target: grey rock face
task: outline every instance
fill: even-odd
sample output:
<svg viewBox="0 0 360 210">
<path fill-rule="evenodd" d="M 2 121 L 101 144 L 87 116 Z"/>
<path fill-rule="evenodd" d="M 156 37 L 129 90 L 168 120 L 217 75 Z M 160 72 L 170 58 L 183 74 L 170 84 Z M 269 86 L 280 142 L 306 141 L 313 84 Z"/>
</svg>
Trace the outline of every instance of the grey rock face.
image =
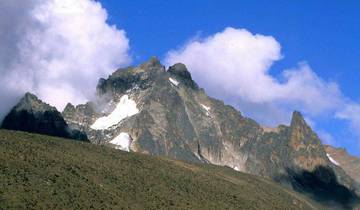
<svg viewBox="0 0 360 210">
<path fill-rule="evenodd" d="M 70 138 L 83 141 L 88 141 L 85 133 L 75 129 L 70 129 L 60 113 L 53 107 L 45 103 L 40 100 L 34 95 L 30 93 L 26 93 L 24 97 L 20 101 L 11 111 L 5 118 L 3 122 L 1 127 L 5 129 L 17 130 L 37 133 L 67 138 Z"/>
</svg>

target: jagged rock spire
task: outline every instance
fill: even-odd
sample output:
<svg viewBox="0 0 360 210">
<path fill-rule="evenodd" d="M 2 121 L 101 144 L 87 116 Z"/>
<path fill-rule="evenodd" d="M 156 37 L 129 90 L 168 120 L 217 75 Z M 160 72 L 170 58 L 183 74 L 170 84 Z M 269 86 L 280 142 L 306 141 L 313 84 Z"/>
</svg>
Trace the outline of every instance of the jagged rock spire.
<svg viewBox="0 0 360 210">
<path fill-rule="evenodd" d="M 178 63 L 174 65 L 170 67 L 169 66 L 168 72 L 173 75 L 178 79 L 185 83 L 185 85 L 187 85 L 193 88 L 197 89 L 198 87 L 198 86 L 193 80 L 191 74 L 188 70 L 186 66 L 185 65 L 181 63 Z"/>
<path fill-rule="evenodd" d="M 190 73 L 187 69 L 187 68 L 184 64 L 180 63 L 178 63 L 174 65 L 169 68 L 168 72 L 172 73 L 170 74 L 178 75 L 178 76 L 183 78 L 185 79 L 189 79 L 191 80 L 192 78 Z"/>
<path fill-rule="evenodd" d="M 140 68 L 148 69 L 152 67 L 161 67 L 161 68 L 163 67 L 161 63 L 157 57 L 155 56 L 152 57 L 146 62 L 140 65 Z"/>
<path fill-rule="evenodd" d="M 294 111 L 292 115 L 291 123 L 291 127 L 295 126 L 300 125 L 308 126 L 302 115 L 299 111 Z"/>
<path fill-rule="evenodd" d="M 17 105 L 13 108 L 17 110 L 36 111 L 55 110 L 56 110 L 56 108 L 49 105 L 40 100 L 37 96 L 31 93 L 27 92 Z"/>
</svg>

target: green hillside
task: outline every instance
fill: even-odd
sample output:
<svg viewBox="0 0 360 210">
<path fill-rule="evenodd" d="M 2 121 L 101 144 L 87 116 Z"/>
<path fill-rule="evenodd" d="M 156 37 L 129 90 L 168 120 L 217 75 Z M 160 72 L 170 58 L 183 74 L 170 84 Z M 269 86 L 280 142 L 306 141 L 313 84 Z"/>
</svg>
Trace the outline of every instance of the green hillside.
<svg viewBox="0 0 360 210">
<path fill-rule="evenodd" d="M 123 152 L 102 146 L 28 133 L 0 130 L 0 209 L 143 209 L 314 209 L 314 204 L 310 203 L 298 194 L 283 188 L 269 181 L 249 175 L 237 172 L 229 168 L 206 165 L 196 165 L 165 158 Z"/>
</svg>

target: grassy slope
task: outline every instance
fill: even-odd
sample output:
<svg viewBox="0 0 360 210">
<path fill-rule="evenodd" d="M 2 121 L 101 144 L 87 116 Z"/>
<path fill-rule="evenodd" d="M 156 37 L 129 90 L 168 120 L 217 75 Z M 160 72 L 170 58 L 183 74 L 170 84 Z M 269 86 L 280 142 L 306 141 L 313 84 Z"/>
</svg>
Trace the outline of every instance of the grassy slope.
<svg viewBox="0 0 360 210">
<path fill-rule="evenodd" d="M 260 178 L 236 172 L 229 168 L 206 165 L 194 165 L 170 159 L 123 152 L 106 147 L 45 136 L 19 132 L 0 130 L 0 209 L 87 209 L 91 208 L 100 209 L 120 208 L 129 209 L 311 209 L 311 204 L 302 197 L 271 182 Z"/>
</svg>

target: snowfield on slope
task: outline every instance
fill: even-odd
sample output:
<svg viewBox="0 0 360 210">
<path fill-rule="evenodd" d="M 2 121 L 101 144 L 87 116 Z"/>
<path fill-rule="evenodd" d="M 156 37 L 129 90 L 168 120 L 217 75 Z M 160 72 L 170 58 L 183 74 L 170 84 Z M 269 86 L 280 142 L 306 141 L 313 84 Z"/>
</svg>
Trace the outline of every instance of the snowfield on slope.
<svg viewBox="0 0 360 210">
<path fill-rule="evenodd" d="M 207 116 L 210 116 L 210 110 L 211 108 L 203 104 L 201 104 L 202 108 L 206 111 Z"/>
<path fill-rule="evenodd" d="M 125 95 L 121 97 L 120 101 L 117 105 L 113 112 L 111 113 L 107 116 L 102 117 L 96 120 L 93 125 L 89 126 L 93 129 L 96 130 L 104 130 L 116 125 L 126 118 L 134 115 L 138 113 L 139 113 L 136 102 L 133 100 L 129 99 L 128 95 Z"/>
<path fill-rule="evenodd" d="M 127 133 L 121 132 L 119 135 L 109 142 L 110 143 L 116 145 L 116 147 L 115 148 L 120 150 L 130 152 L 130 146 L 132 141 L 130 135 Z"/>
</svg>

